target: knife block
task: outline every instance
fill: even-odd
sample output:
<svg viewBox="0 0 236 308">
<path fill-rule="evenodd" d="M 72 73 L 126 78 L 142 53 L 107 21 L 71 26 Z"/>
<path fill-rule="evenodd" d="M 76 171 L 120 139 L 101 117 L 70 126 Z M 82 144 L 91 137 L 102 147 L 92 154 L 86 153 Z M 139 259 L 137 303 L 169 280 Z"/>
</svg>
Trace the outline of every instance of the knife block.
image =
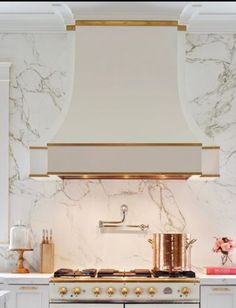
<svg viewBox="0 0 236 308">
<path fill-rule="evenodd" d="M 40 272 L 43 273 L 53 273 L 54 271 L 54 244 L 52 243 L 43 243 L 39 246 L 41 246 L 41 261 Z"/>
</svg>

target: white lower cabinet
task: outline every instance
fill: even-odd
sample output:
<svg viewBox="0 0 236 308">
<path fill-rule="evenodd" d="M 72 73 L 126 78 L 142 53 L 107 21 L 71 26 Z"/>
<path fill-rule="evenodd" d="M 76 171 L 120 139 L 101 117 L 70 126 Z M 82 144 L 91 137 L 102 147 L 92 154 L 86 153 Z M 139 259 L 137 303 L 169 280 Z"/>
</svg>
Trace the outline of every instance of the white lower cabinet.
<svg viewBox="0 0 236 308">
<path fill-rule="evenodd" d="M 5 297 L 0 297 L 0 308 L 5 308 L 6 306 L 6 304 Z"/>
<path fill-rule="evenodd" d="M 7 302 L 6 308 L 48 308 L 49 306 L 49 286 L 47 285 L 8 285 L 7 288 L 10 292 L 9 299 Z"/>
<path fill-rule="evenodd" d="M 217 285 L 213 286 L 202 286 L 201 289 L 201 308 L 235 308 L 236 306 L 236 286 L 220 285 Z"/>
</svg>

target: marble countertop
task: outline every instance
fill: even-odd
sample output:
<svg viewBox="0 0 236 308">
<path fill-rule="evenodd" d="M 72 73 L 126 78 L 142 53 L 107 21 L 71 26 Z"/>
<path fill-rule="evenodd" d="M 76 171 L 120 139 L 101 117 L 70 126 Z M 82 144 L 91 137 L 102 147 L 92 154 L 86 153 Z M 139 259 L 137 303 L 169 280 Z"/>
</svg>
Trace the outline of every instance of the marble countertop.
<svg viewBox="0 0 236 308">
<path fill-rule="evenodd" d="M 9 284 L 49 284 L 49 280 L 52 276 L 53 274 L 32 273 L 26 274 L 5 273 L 0 273 L 0 283 Z"/>
<path fill-rule="evenodd" d="M 6 303 L 4 302 L 8 299 L 8 295 L 10 294 L 10 291 L 6 291 L 0 290 L 0 304 Z M 5 308 L 5 305 L 4 306 Z"/>
<path fill-rule="evenodd" d="M 26 274 L 4 273 L 0 273 L 0 283 L 9 284 L 42 284 L 46 285 L 49 284 L 49 279 L 54 275 L 52 274 L 32 273 Z M 200 273 L 195 274 L 199 278 L 201 286 L 202 285 L 236 285 L 236 275 L 208 275 Z"/>
<path fill-rule="evenodd" d="M 9 295 L 9 291 L 1 291 L 0 289 L 0 297 L 3 297 L 7 295 L 8 293 Z"/>
<path fill-rule="evenodd" d="M 198 273 L 197 276 L 200 280 L 200 284 L 203 285 L 236 285 L 236 275 L 209 275 Z"/>
</svg>

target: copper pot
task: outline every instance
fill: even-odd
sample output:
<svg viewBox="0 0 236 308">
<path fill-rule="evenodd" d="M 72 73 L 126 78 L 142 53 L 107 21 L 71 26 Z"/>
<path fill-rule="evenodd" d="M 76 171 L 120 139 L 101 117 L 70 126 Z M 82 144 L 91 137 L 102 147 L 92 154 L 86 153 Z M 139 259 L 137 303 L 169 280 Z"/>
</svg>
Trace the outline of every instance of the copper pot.
<svg viewBox="0 0 236 308">
<path fill-rule="evenodd" d="M 167 271 L 170 272 L 182 271 L 191 270 L 191 250 L 192 244 L 197 240 L 190 238 L 190 234 L 180 233 L 153 233 L 153 239 L 149 239 L 149 241 L 152 245 L 153 251 L 153 270 Z"/>
</svg>

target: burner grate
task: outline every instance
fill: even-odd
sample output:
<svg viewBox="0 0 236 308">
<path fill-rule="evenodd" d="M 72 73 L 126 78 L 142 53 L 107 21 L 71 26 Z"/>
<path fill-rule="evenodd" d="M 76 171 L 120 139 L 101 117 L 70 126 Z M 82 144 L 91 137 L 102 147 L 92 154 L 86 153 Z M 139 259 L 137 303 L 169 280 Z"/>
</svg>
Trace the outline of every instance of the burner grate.
<svg viewBox="0 0 236 308">
<path fill-rule="evenodd" d="M 162 271 L 156 270 L 158 271 L 152 271 L 153 277 L 157 278 L 161 277 L 172 278 L 195 278 L 196 276 L 194 272 L 192 271 L 180 271 L 174 272 Z"/>
<path fill-rule="evenodd" d="M 136 269 L 129 271 L 120 271 L 113 269 L 100 269 L 98 272 L 97 276 L 102 278 L 103 277 L 152 277 L 151 271 L 146 269 Z"/>
<path fill-rule="evenodd" d="M 77 270 L 75 271 L 71 269 L 61 268 L 54 273 L 54 277 L 84 277 L 82 276 L 94 277 L 96 276 L 97 270 L 95 269 L 91 269 Z"/>
<path fill-rule="evenodd" d="M 151 271 L 147 269 L 136 269 L 128 271 L 123 271 L 112 269 L 101 269 L 99 270 L 91 268 L 92 269 L 74 270 L 65 268 L 61 268 L 54 273 L 54 277 L 65 277 L 69 278 L 84 277 L 88 277 L 92 278 L 99 277 L 97 278 L 116 277 L 120 278 L 124 277 L 133 278 L 131 277 L 149 278 L 153 278 L 151 277 L 158 278 L 195 278 L 196 276 L 194 272 L 192 271 L 179 271 L 173 272 L 154 270 Z"/>
</svg>

